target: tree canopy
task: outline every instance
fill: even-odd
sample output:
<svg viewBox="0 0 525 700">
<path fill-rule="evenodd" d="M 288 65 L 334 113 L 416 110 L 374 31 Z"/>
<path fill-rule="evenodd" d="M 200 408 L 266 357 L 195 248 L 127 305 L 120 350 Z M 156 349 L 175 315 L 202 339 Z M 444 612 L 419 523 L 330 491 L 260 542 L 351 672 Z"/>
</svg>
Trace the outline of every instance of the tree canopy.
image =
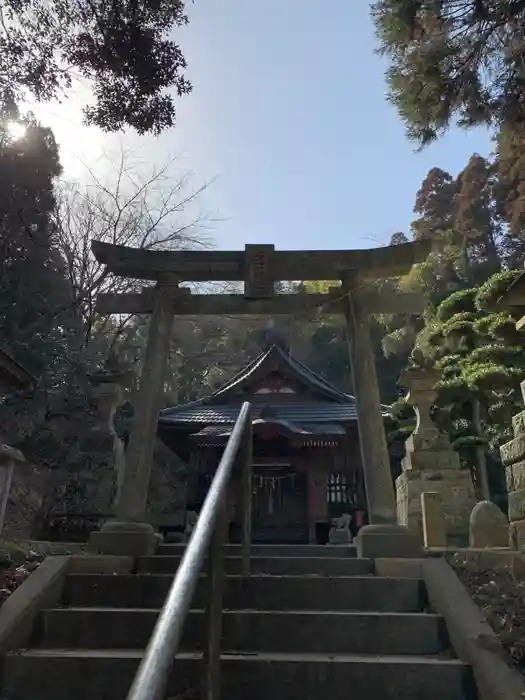
<svg viewBox="0 0 525 700">
<path fill-rule="evenodd" d="M 521 124 L 524 118 L 523 84 L 525 7 L 523 0 L 377 0 L 371 8 L 380 42 L 380 52 L 391 61 L 387 73 L 390 96 L 405 123 L 409 137 L 424 146 L 455 123 L 465 128 L 478 125 Z"/>
<path fill-rule="evenodd" d="M 116 131 L 128 126 L 142 134 L 148 132 L 158 133 L 175 123 L 175 105 L 173 91 L 180 96 L 189 92 L 192 88 L 184 73 L 186 62 L 180 46 L 172 39 L 173 31 L 187 23 L 184 0 L 115 0 L 111 2 L 84 0 L 4 0 L 1 7 L 0 38 L 0 116 L 11 117 L 15 105 L 25 101 L 47 101 L 61 98 L 75 79 L 89 82 L 95 102 L 84 107 L 86 123 L 96 125 L 106 131 Z"/>
</svg>

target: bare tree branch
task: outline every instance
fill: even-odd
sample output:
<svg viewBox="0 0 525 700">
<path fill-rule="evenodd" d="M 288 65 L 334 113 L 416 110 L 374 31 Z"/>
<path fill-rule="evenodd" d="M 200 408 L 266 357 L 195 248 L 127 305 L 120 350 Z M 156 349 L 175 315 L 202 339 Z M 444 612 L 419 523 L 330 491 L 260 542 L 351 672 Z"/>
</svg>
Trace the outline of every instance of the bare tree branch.
<svg viewBox="0 0 525 700">
<path fill-rule="evenodd" d="M 120 337 L 129 319 L 116 323 L 98 318 L 95 309 L 96 297 L 102 293 L 135 291 L 144 285 L 143 281 L 117 277 L 108 273 L 96 260 L 91 252 L 91 241 L 95 240 L 153 250 L 190 249 L 211 245 L 204 226 L 212 221 L 199 207 L 200 199 L 211 182 L 196 187 L 192 186 L 193 173 L 180 170 L 178 158 L 168 158 L 162 166 L 150 168 L 146 173 L 143 163 L 132 161 L 132 152 L 121 147 L 117 158 L 106 153 L 96 172 L 86 165 L 87 183 L 82 184 L 62 182 L 58 189 L 55 216 L 55 234 L 57 247 L 66 262 L 67 272 L 73 295 L 72 303 L 78 307 L 85 323 L 85 345 L 89 344 L 96 333 L 107 332 L 110 327 Z M 106 177 L 99 176 L 98 172 L 107 172 Z"/>
</svg>

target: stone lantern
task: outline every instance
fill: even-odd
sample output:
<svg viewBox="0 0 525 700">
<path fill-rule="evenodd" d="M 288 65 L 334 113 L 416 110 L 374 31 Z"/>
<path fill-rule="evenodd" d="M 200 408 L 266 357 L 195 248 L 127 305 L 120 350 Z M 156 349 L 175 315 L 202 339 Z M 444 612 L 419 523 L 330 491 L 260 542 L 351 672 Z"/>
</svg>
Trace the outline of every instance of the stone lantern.
<svg viewBox="0 0 525 700">
<path fill-rule="evenodd" d="M 417 424 L 413 434 L 406 440 L 406 452 L 402 462 L 402 473 L 396 480 L 396 493 L 398 522 L 407 527 L 422 538 L 423 533 L 422 520 L 421 493 L 436 492 L 441 495 L 445 520 L 445 528 L 448 540 L 453 545 L 466 544 L 468 540 L 468 526 L 470 513 L 476 501 L 472 482 L 469 471 L 461 469 L 459 455 L 452 448 L 447 435 L 441 432 L 431 417 L 431 410 L 438 394 L 437 384 L 441 378 L 440 372 L 433 367 L 420 363 L 414 363 L 401 376 L 400 383 L 410 390 L 407 399 L 414 408 L 417 418 Z"/>
<path fill-rule="evenodd" d="M 406 398 L 407 402 L 412 405 L 416 414 L 417 421 L 415 430 L 406 442 L 406 449 L 407 455 L 403 461 L 403 469 L 421 468 L 422 464 L 418 467 L 410 458 L 410 454 L 419 453 L 423 454 L 428 451 L 443 450 L 451 449 L 448 436 L 442 433 L 432 418 L 431 411 L 439 393 L 437 385 L 441 378 L 441 373 L 433 367 L 412 365 L 403 372 L 400 378 L 400 384 L 409 390 Z M 459 466 L 459 457 L 454 462 L 451 467 Z"/>
<path fill-rule="evenodd" d="M 91 480 L 96 476 L 96 481 L 91 498 L 96 502 L 92 504 L 93 511 L 108 515 L 112 512 L 118 500 L 124 468 L 124 444 L 115 431 L 113 423 L 116 410 L 124 403 L 124 388 L 129 385 L 134 373 L 123 366 L 113 354 L 101 369 L 91 374 L 89 378 L 94 388 L 94 406 L 96 410 L 95 423 L 84 440 L 81 442 L 79 460 L 91 474 Z"/>
<path fill-rule="evenodd" d="M 25 463 L 25 458 L 20 451 L 5 444 L 0 433 L 0 533 L 3 527 L 13 472 L 15 465 Z M 4 351 L 0 350 L 0 398 L 3 398 L 11 392 L 31 387 L 35 380 L 23 367 Z"/>
</svg>

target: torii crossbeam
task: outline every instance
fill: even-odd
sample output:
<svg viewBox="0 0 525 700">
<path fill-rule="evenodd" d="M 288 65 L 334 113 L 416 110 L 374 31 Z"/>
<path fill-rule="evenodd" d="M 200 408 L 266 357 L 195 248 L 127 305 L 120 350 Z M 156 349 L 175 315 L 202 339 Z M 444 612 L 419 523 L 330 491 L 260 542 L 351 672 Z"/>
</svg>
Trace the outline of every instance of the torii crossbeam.
<svg viewBox="0 0 525 700">
<path fill-rule="evenodd" d="M 361 451 L 367 494 L 369 520 L 373 525 L 396 526 L 396 508 L 368 319 L 371 314 L 384 313 L 419 314 L 424 308 L 422 295 L 413 294 L 383 295 L 371 286 L 370 282 L 407 274 L 414 264 L 425 261 L 431 245 L 426 241 L 362 250 L 279 251 L 272 245 L 247 244 L 244 251 L 152 251 L 94 241 L 91 246 L 95 256 L 112 274 L 157 282 L 139 294 L 106 294 L 99 297 L 96 309 L 102 313 L 126 314 L 131 313 L 152 313 L 145 359 L 127 454 L 126 470 L 116 517 L 123 522 L 144 522 L 159 403 L 166 365 L 173 315 L 297 314 L 323 307 L 330 313 L 344 313 L 348 324 L 353 385 L 357 403 Z M 323 294 L 275 294 L 276 281 L 341 280 L 341 286 Z M 244 294 L 190 294 L 190 290 L 179 286 L 180 282 L 197 282 L 232 281 L 244 282 Z"/>
</svg>

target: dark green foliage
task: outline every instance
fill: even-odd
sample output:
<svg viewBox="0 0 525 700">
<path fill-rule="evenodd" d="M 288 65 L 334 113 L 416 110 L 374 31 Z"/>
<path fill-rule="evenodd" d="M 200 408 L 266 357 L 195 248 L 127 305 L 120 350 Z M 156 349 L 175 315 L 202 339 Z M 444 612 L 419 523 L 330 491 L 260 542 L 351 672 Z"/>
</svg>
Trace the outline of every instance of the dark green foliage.
<svg viewBox="0 0 525 700">
<path fill-rule="evenodd" d="M 36 377 L 35 392 L 15 395 L 1 405 L 3 434 L 8 439 L 27 445 L 26 457 L 41 456 L 40 446 L 50 443 L 43 433 L 37 436 L 46 418 L 52 400 L 59 396 L 72 398 L 75 394 L 87 409 L 88 398 L 87 365 L 78 343 L 82 335 L 82 322 L 72 302 L 72 297 L 63 262 L 55 247 L 52 214 L 55 202 L 53 189 L 54 179 L 61 173 L 57 149 L 52 133 L 29 118 L 25 139 L 11 140 L 6 132 L 0 132 L 0 177 L 2 184 L 0 199 L 0 260 L 2 271 L 0 282 L 0 337 L 2 345 Z"/>
<path fill-rule="evenodd" d="M 522 366 L 525 358 L 522 347 L 516 346 L 507 346 L 495 343 L 488 343 L 490 344 L 474 349 L 470 355 L 470 361 L 476 363 L 483 363 L 491 361 L 513 365 Z"/>
<path fill-rule="evenodd" d="M 507 235 L 503 245 L 503 255 L 509 267 L 522 267 L 525 259 L 525 238 L 524 234 L 525 226 L 525 128 L 523 124 L 506 124 L 500 130 L 496 139 L 496 151 L 494 168 L 497 174 L 497 180 L 495 184 L 495 209 L 497 214 L 508 227 Z"/>
<path fill-rule="evenodd" d="M 6 0 L 2 4 L 2 21 L 0 25 L 0 114 L 10 114 L 14 104 L 27 100 L 44 101 L 59 98 L 72 85 L 72 74 L 91 81 L 95 102 L 84 109 L 86 121 L 108 131 L 117 131 L 130 125 L 140 133 L 150 132 L 157 133 L 175 123 L 174 93 L 181 95 L 190 92 L 191 86 L 184 76 L 186 63 L 180 47 L 173 41 L 173 31 L 187 23 L 183 0 L 144 0 L 140 2 L 71 0 Z"/>
<path fill-rule="evenodd" d="M 2 184 L 0 199 L 0 262 L 2 269 L 0 301 L 0 334 L 3 342 L 23 364 L 27 364 L 30 370 L 38 374 L 45 368 L 52 366 L 66 339 L 74 330 L 70 296 L 62 261 L 53 246 L 53 230 L 51 216 L 54 205 L 53 182 L 60 172 L 57 148 L 51 132 L 34 122 L 28 122 L 26 138 L 12 141 L 0 132 L 0 177 Z"/>
<path fill-rule="evenodd" d="M 413 420 L 415 416 L 414 410 L 412 406 L 407 402 L 405 398 L 399 398 L 391 405 L 390 412 L 393 418 L 399 421 L 409 420 Z"/>
<path fill-rule="evenodd" d="M 498 123 L 520 124 L 523 120 L 522 75 L 524 54 L 522 32 L 525 21 L 525 5 L 519 0 L 438 0 L 432 3 L 425 0 L 378 0 L 371 7 L 381 45 L 380 50 L 390 61 L 387 73 L 390 96 L 406 125 L 408 137 L 425 146 L 455 123 L 465 127 Z"/>
<path fill-rule="evenodd" d="M 475 301 L 477 309 L 481 311 L 491 311 L 497 308 L 498 301 L 502 295 L 510 286 L 520 274 L 521 271 L 513 269 L 493 275 L 477 290 Z"/>
<path fill-rule="evenodd" d="M 454 446 L 468 463 L 474 449 L 485 443 L 496 456 L 498 444 L 508 435 L 509 408 L 514 405 L 519 383 L 525 376 L 525 352 L 517 337 L 514 318 L 506 312 L 495 313 L 485 309 L 493 308 L 492 298 L 500 296 L 515 278 L 515 272 L 494 274 L 482 287 L 457 292 L 441 303 L 431 327 L 422 331 L 420 339 L 426 338 L 426 351 L 441 370 L 443 378 L 439 383 L 438 403 L 442 425 L 448 430 Z M 478 435 L 472 421 L 472 407 L 475 402 L 480 402 L 483 432 Z M 459 309 L 478 309 L 453 313 Z"/>
<path fill-rule="evenodd" d="M 441 330 L 443 336 L 447 336 L 457 334 L 463 337 L 467 336 L 473 333 L 473 325 L 476 319 L 476 314 L 467 312 L 457 313 L 448 319 L 447 322 L 442 325 Z"/>
<path fill-rule="evenodd" d="M 478 291 L 474 289 L 466 289 L 451 295 L 440 304 L 436 314 L 439 321 L 444 322 L 459 314 L 469 313 L 475 311 L 474 300 Z"/>
</svg>

